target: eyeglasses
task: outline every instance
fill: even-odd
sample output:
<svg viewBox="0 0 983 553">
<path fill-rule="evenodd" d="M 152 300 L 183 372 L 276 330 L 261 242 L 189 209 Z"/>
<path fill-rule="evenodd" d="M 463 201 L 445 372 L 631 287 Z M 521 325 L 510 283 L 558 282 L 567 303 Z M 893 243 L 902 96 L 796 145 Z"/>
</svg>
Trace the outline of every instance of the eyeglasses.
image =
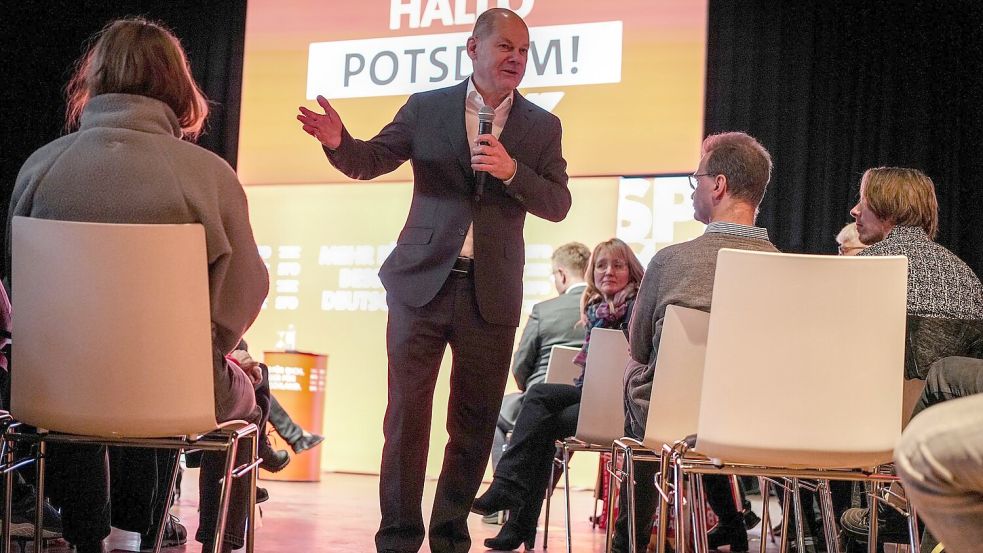
<svg viewBox="0 0 983 553">
<path fill-rule="evenodd" d="M 838 250 L 839 254 L 844 255 L 848 252 L 856 250 L 862 250 L 866 248 L 866 246 L 848 246 L 838 245 Z"/>
<path fill-rule="evenodd" d="M 695 173 L 688 176 L 689 184 L 691 189 L 695 190 L 698 185 L 698 181 L 697 177 L 704 176 L 709 176 L 713 175 L 709 173 L 698 174 L 700 173 Z"/>
<path fill-rule="evenodd" d="M 609 263 L 608 261 L 603 259 L 596 263 L 593 269 L 597 272 L 602 272 L 606 271 L 609 267 L 614 270 L 618 271 L 627 270 L 629 265 L 624 261 L 620 260 L 615 260 Z"/>
</svg>

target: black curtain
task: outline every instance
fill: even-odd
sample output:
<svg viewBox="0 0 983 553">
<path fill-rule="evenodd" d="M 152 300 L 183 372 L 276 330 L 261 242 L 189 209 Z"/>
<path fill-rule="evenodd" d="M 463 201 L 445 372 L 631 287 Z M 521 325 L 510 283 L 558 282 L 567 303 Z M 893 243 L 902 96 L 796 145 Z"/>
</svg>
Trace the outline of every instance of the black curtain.
<svg viewBox="0 0 983 553">
<path fill-rule="evenodd" d="M 834 253 L 833 235 L 850 219 L 848 209 L 856 202 L 859 178 L 865 168 L 883 165 L 911 166 L 924 170 L 935 181 L 940 204 L 940 242 L 961 256 L 979 274 L 983 274 L 983 251 L 979 239 L 983 225 L 983 193 L 979 184 L 983 161 L 983 4 L 972 0 L 903 2 L 882 0 L 828 2 L 753 0 L 709 0 L 706 131 L 745 130 L 759 138 L 774 155 L 775 172 L 759 218 L 783 252 Z M 138 14 L 163 21 L 175 31 L 188 51 L 194 74 L 213 103 L 207 133 L 198 141 L 235 165 L 246 1 L 57 1 L 12 3 L 0 12 L 0 38 L 3 55 L 0 91 L 0 204 L 6 205 L 17 171 L 28 155 L 63 132 L 64 101 L 62 91 L 85 40 L 112 18 Z"/>
<path fill-rule="evenodd" d="M 46 0 L 42 2 L 7 2 L 0 10 L 0 51 L 3 59 L 0 68 L 0 204 L 0 236 L 5 226 L 9 199 L 19 168 L 33 151 L 63 134 L 65 110 L 64 87 L 72 74 L 75 61 L 81 56 L 88 39 L 113 19 L 126 16 L 141 16 L 164 23 L 181 41 L 189 57 L 194 76 L 211 102 L 211 111 L 204 135 L 197 142 L 226 159 L 234 167 L 236 163 L 246 0 L 210 1 L 145 1 Z"/>
<path fill-rule="evenodd" d="M 707 133 L 742 129 L 757 137 L 772 153 L 775 164 L 772 183 L 761 208 L 759 223 L 768 228 L 777 246 L 786 252 L 835 253 L 834 235 L 851 219 L 848 212 L 857 200 L 860 176 L 866 168 L 890 165 L 920 168 L 934 180 L 940 205 L 940 242 L 955 252 L 979 274 L 983 274 L 983 194 L 980 187 L 983 162 L 983 4 L 970 0 L 903 2 L 872 1 L 832 2 L 749 0 L 709 0 L 708 68 L 705 129 Z"/>
</svg>

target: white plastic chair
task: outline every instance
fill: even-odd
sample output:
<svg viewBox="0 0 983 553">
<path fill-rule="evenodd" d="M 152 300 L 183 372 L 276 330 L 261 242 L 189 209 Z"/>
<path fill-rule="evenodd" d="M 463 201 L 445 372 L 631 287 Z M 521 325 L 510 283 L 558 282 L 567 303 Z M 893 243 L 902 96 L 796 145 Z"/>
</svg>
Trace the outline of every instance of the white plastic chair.
<svg viewBox="0 0 983 553">
<path fill-rule="evenodd" d="M 902 390 L 907 278 L 906 257 L 846 257 L 766 253 L 723 249 L 718 254 L 695 451 L 712 461 L 679 460 L 678 469 L 694 473 L 731 474 L 788 478 L 796 490 L 799 478 L 862 480 L 874 483 L 871 509 L 877 509 L 877 493 L 882 483 L 896 480 L 884 466 L 891 463 L 893 447 L 901 431 Z M 792 493 L 798 527 L 798 550 L 803 550 L 803 531 L 798 493 Z M 828 545 L 837 549 L 829 509 L 824 507 Z M 696 545 L 705 551 L 706 530 L 696 516 Z M 918 553 L 914 515 L 908 520 L 913 550 Z M 755 401 L 765 383 L 771 391 L 768 401 Z M 876 551 L 876 524 L 871 524 L 870 551 Z M 701 505 L 699 477 L 691 480 Z"/>
<path fill-rule="evenodd" d="M 175 449 L 225 450 L 227 459 L 214 543 L 219 547 L 224 534 L 231 478 L 251 475 L 250 514 L 255 510 L 256 425 L 242 421 L 218 424 L 215 415 L 210 309 L 204 230 L 201 225 L 130 225 L 72 222 L 16 217 L 13 222 L 12 289 L 16 367 L 12 369 L 11 413 L 18 421 L 39 428 L 37 433 L 8 432 L 6 439 L 37 443 L 36 467 L 38 472 L 36 538 L 41 528 L 45 443 L 83 443 Z M 240 438 L 248 437 L 252 448 L 251 462 L 238 468 L 233 465 Z M 3 518 L 3 551 L 9 551 L 9 519 Z M 254 525 L 250 521 L 246 550 L 253 551 Z M 12 472 L 8 472 L 6 506 L 9 513 Z M 164 521 L 158 529 L 155 551 L 160 549 Z M 163 345 L 167 355 L 154 357 Z M 35 540 L 35 551 L 41 552 L 41 540 Z M 178 472 L 176 462 L 170 492 Z"/>
<path fill-rule="evenodd" d="M 563 471 L 565 488 L 566 540 L 568 553 L 572 550 L 572 533 L 570 507 L 569 459 L 572 452 L 587 451 L 602 453 L 610 451 L 613 441 L 624 434 L 623 381 L 625 367 L 629 358 L 627 340 L 623 331 L 595 327 L 591 332 L 576 433 L 573 437 L 557 442 L 558 450 L 562 451 L 560 465 Z M 544 524 L 544 545 L 548 538 L 550 494 L 548 489 L 546 500 L 546 512 Z M 556 464 L 551 469 L 551 483 Z"/>
<path fill-rule="evenodd" d="M 626 487 L 627 494 L 629 551 L 636 551 L 635 535 L 634 464 L 638 462 L 660 462 L 662 466 L 657 492 L 665 499 L 669 492 L 665 487 L 668 466 L 663 455 L 664 449 L 696 432 L 698 419 L 705 353 L 710 314 L 699 310 L 673 305 L 668 305 L 664 314 L 643 442 L 624 438 L 614 441 L 608 491 L 609 506 L 614 500 L 616 483 L 624 479 L 633 484 Z M 613 509 L 609 507 L 607 549 L 610 550 L 614 524 Z M 660 499 L 660 521 L 666 521 L 668 514 L 668 502 Z M 658 543 L 664 543 L 666 538 L 665 524 L 660 523 Z M 619 470 L 619 459 L 623 459 L 623 468 Z"/>
<path fill-rule="evenodd" d="M 572 385 L 581 372 L 581 367 L 575 364 L 573 360 L 580 351 L 581 348 L 558 345 L 552 347 L 545 377 L 545 382 L 552 384 L 565 384 Z"/>
</svg>

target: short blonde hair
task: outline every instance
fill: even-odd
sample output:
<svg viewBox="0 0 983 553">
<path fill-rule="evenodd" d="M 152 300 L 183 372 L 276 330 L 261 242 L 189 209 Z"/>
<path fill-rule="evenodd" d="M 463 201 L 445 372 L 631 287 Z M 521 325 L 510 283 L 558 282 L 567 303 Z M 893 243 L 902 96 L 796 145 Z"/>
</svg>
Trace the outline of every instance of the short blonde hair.
<svg viewBox="0 0 983 553">
<path fill-rule="evenodd" d="M 757 208 L 764 197 L 771 176 L 772 162 L 769 152 L 754 137 L 742 132 L 728 132 L 711 135 L 705 138 L 702 144 L 702 149 L 706 157 L 704 171 L 711 176 L 722 175 L 727 177 L 728 191 L 731 196 L 742 200 Z"/>
<path fill-rule="evenodd" d="M 589 249 L 583 244 L 579 242 L 571 242 L 559 246 L 553 253 L 551 260 L 554 264 L 574 272 L 580 278 L 584 278 L 591 253 Z"/>
<path fill-rule="evenodd" d="M 936 237 L 938 230 L 938 205 L 933 181 L 925 174 L 917 169 L 894 167 L 869 168 L 861 177 L 860 192 L 861 199 L 876 216 L 895 225 L 921 227 L 931 240 Z"/>
<path fill-rule="evenodd" d="M 66 89 L 68 99 L 67 124 L 69 129 L 77 128 L 84 108 L 90 99 L 101 94 L 118 93 L 141 95 L 162 101 L 174 111 L 185 136 L 196 138 L 200 133 L 208 114 L 208 102 L 192 76 L 186 55 L 179 41 L 172 32 L 160 24 L 141 18 L 126 18 L 110 22 L 94 37 L 94 41 L 77 63 L 76 70 Z"/>
</svg>

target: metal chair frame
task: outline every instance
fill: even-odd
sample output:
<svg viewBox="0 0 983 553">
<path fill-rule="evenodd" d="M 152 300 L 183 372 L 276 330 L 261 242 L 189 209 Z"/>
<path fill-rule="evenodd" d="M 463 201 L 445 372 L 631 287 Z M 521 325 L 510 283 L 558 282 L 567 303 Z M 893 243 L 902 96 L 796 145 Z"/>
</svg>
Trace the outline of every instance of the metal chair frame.
<svg viewBox="0 0 983 553">
<path fill-rule="evenodd" d="M 218 517 L 213 542 L 216 550 L 220 549 L 224 537 L 232 478 L 239 478 L 248 474 L 250 478 L 249 513 L 246 541 L 246 553 L 253 553 L 255 545 L 255 509 L 257 468 L 261 462 L 257 455 L 259 433 L 255 424 L 242 421 L 232 421 L 221 424 L 215 431 L 203 435 L 165 438 L 119 438 L 51 433 L 46 431 L 32 432 L 22 432 L 18 424 L 11 424 L 4 433 L 2 447 L 5 482 L 4 504 L 6 513 L 10 513 L 12 498 L 13 472 L 31 463 L 35 464 L 37 482 L 34 547 L 36 553 L 42 553 L 43 510 L 45 481 L 44 474 L 47 443 L 101 445 L 112 446 L 169 449 L 175 450 L 177 459 L 186 450 L 224 451 L 226 455 L 225 476 L 222 483 Z M 239 441 L 244 438 L 250 441 L 251 461 L 237 467 L 235 462 Z M 0 523 L 1 538 L 0 543 L 0 553 L 10 552 L 10 518 L 5 516 Z M 16 442 L 31 445 L 32 455 L 16 460 L 13 447 Z M 160 552 L 167 516 L 166 511 L 157 528 L 154 552 Z M 170 505 L 180 464 L 176 462 L 172 471 L 165 505 Z"/>
<path fill-rule="evenodd" d="M 769 483 L 781 485 L 791 492 L 796 492 L 806 479 L 819 481 L 815 486 L 820 493 L 827 544 L 834 552 L 839 553 L 839 548 L 836 538 L 828 487 L 825 483 L 831 480 L 861 481 L 872 485 L 869 507 L 875 513 L 878 503 L 885 500 L 884 486 L 900 480 L 893 472 L 893 464 L 886 464 L 871 468 L 823 469 L 729 463 L 716 459 L 710 459 L 690 450 L 689 443 L 679 442 L 673 447 L 669 461 L 672 468 L 674 501 L 677 517 L 684 515 L 683 475 L 716 474 L 765 477 Z M 790 499 L 793 504 L 797 527 L 796 543 L 799 551 L 804 551 L 804 529 L 801 500 L 798 493 L 786 493 L 783 506 L 787 514 Z M 908 500 L 904 497 L 904 508 L 900 512 L 907 517 L 911 552 L 920 553 L 917 524 L 917 513 Z M 708 553 L 706 522 L 694 516 L 693 538 L 696 553 Z M 877 553 L 878 524 L 875 515 L 871 520 L 868 536 L 868 553 Z M 705 500 L 699 478 L 693 478 L 697 485 L 691 485 L 692 501 L 702 505 Z M 785 551 L 787 546 L 787 515 L 783 521 L 780 551 Z M 762 492 L 767 509 L 767 490 L 763 488 Z M 761 520 L 767 525 L 767 510 Z M 677 552 L 685 551 L 677 541 Z"/>
<path fill-rule="evenodd" d="M 574 451 L 605 453 L 609 451 L 614 439 L 622 432 L 624 421 L 617 422 L 617 434 L 610 428 L 611 420 L 607 418 L 603 421 L 592 420 L 592 416 L 584 416 L 585 412 L 610 414 L 612 397 L 618 396 L 619 411 L 623 399 L 619 386 L 617 392 L 613 391 L 610 375 L 617 375 L 620 384 L 620 372 L 614 373 L 610 372 L 613 366 L 622 371 L 628 355 L 627 343 L 621 330 L 594 328 L 591 335 L 592 348 L 588 352 L 584 381 L 584 393 L 580 406 L 580 416 L 575 436 L 556 441 L 557 451 L 551 469 L 550 481 L 551 485 L 558 465 L 564 470 L 565 494 L 565 525 L 567 553 L 572 552 L 572 525 L 570 503 L 569 460 Z M 544 524 L 544 549 L 548 548 L 548 533 L 552 486 L 546 492 L 546 512 Z M 601 421 L 605 428 L 597 428 Z"/>
<path fill-rule="evenodd" d="M 553 483 L 558 466 L 563 471 L 564 483 L 566 547 L 568 552 L 572 552 L 572 533 L 569 464 L 570 458 L 573 452 L 586 452 L 605 453 L 610 451 L 610 447 L 584 442 L 575 438 L 569 438 L 556 441 L 556 448 L 557 452 L 552 461 L 549 483 Z M 547 490 L 546 498 L 543 539 L 543 550 L 547 549 L 552 488 Z M 592 528 L 596 526 L 596 499 L 592 521 Z"/>
</svg>

